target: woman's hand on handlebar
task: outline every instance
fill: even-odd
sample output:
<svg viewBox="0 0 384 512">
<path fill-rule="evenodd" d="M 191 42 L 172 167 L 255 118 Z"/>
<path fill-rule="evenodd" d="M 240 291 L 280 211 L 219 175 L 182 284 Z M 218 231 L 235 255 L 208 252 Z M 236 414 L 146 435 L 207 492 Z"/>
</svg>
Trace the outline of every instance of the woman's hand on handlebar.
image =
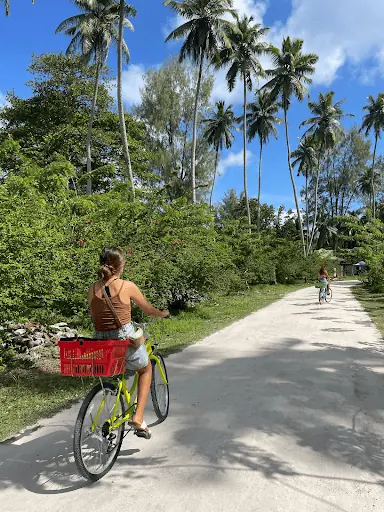
<svg viewBox="0 0 384 512">
<path fill-rule="evenodd" d="M 169 318 L 170 316 L 170 314 L 168 310 L 162 310 L 161 313 L 162 313 L 161 316 L 163 318 Z"/>
</svg>

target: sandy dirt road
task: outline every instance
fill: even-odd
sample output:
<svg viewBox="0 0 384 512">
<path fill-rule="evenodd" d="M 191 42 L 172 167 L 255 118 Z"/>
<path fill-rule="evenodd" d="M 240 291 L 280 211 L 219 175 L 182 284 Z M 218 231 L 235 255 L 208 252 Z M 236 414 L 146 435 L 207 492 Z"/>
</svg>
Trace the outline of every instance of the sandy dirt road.
<svg viewBox="0 0 384 512">
<path fill-rule="evenodd" d="M 170 417 L 163 423 L 153 427 L 153 440 L 147 441 L 127 435 L 117 462 L 111 472 L 97 484 L 88 485 L 77 475 L 72 452 L 72 434 L 78 405 L 42 423 L 42 428 L 27 433 L 10 443 L 0 445 L 0 510 L 10 512 L 55 512 L 135 510 L 139 512 L 283 512 L 384 511 L 384 358 L 382 338 L 351 293 L 348 284 L 334 285 L 334 302 L 319 307 L 314 287 L 298 291 L 167 359 L 171 388 Z M 147 420 L 156 420 L 149 407 Z"/>
</svg>

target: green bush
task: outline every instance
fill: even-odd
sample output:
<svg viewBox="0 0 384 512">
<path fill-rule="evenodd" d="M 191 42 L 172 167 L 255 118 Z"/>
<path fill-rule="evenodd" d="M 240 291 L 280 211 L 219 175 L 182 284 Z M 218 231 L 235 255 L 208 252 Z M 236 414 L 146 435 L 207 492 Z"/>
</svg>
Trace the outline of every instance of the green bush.
<svg viewBox="0 0 384 512">
<path fill-rule="evenodd" d="M 76 326 L 91 327 L 87 303 L 87 290 L 90 283 L 97 278 L 98 259 L 101 249 L 107 245 L 118 245 L 127 252 L 127 264 L 124 277 L 135 282 L 154 305 L 160 308 L 170 307 L 181 309 L 197 304 L 217 293 L 224 294 L 241 291 L 250 285 L 262 283 L 291 283 L 317 273 L 314 262 L 304 259 L 298 242 L 282 239 L 276 241 L 271 234 L 249 234 L 249 229 L 243 219 L 225 221 L 218 229 L 212 211 L 204 204 L 192 205 L 183 199 L 169 201 L 156 191 L 149 192 L 139 191 L 139 200 L 134 203 L 127 200 L 125 187 L 120 183 L 108 193 L 78 196 L 69 186 L 74 168 L 59 155 L 54 155 L 48 166 L 40 167 L 24 158 L 21 162 L 17 174 L 10 174 L 0 186 L 0 273 L 3 277 L 0 292 L 0 314 L 2 319 L 16 321 L 30 320 L 51 323 L 59 319 L 68 319 Z M 0 149 L 4 148 L 17 154 L 18 148 L 6 141 Z"/>
<path fill-rule="evenodd" d="M 384 254 L 378 254 L 370 258 L 370 266 L 369 270 L 363 277 L 367 285 L 372 292 L 377 293 L 384 293 Z"/>
</svg>

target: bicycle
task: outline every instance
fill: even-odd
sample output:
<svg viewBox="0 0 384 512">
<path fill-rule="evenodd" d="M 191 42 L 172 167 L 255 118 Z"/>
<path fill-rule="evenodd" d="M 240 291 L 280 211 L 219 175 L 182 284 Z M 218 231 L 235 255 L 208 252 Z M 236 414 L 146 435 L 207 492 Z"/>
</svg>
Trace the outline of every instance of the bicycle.
<svg viewBox="0 0 384 512">
<path fill-rule="evenodd" d="M 324 302 L 330 303 L 332 299 L 332 290 L 330 287 L 327 293 L 327 284 L 325 283 L 318 283 L 323 286 L 320 286 L 319 295 L 319 303 L 320 305 L 324 304 Z"/>
<path fill-rule="evenodd" d="M 119 454 L 123 440 L 129 432 L 138 433 L 132 426 L 125 431 L 125 425 L 133 416 L 136 408 L 137 398 L 135 394 L 138 384 L 138 373 L 135 374 L 132 385 L 129 390 L 124 377 L 125 365 L 125 354 L 130 340 L 114 340 L 102 341 L 79 338 L 69 341 L 64 339 L 59 341 L 62 375 L 91 375 L 98 376 L 100 381 L 86 396 L 79 411 L 75 425 L 73 445 L 75 463 L 81 476 L 92 482 L 99 480 L 111 470 Z M 142 324 L 146 342 L 146 347 L 152 366 L 151 396 L 154 409 L 160 423 L 167 418 L 169 410 L 169 386 L 166 367 L 163 357 L 157 351 L 158 344 L 150 342 L 146 329 L 149 324 Z M 100 377 L 109 377 L 105 382 Z"/>
</svg>

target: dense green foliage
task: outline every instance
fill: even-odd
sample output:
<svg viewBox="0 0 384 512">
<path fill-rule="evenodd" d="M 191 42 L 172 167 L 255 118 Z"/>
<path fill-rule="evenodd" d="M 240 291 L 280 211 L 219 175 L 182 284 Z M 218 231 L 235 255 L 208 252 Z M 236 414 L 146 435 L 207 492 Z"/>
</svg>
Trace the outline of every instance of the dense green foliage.
<svg viewBox="0 0 384 512">
<path fill-rule="evenodd" d="M 75 174 L 73 166 L 59 155 L 47 166 L 41 167 L 23 155 L 17 142 L 6 140 L 0 148 L 0 156 L 6 145 L 8 159 L 18 162 L 18 170 L 11 173 L 0 187 L 0 213 L 3 220 L 0 227 L 0 269 L 3 284 L 1 292 L 0 318 L 16 320 L 22 319 L 52 321 L 59 317 L 69 318 L 77 324 L 88 324 L 86 297 L 88 285 L 95 277 L 100 249 L 105 245 L 116 244 L 124 247 L 128 256 L 126 277 L 132 279 L 143 289 L 150 300 L 159 307 L 183 308 L 186 304 L 196 303 L 215 292 L 227 293 L 240 290 L 254 283 L 291 282 L 314 273 L 314 267 L 308 272 L 308 264 L 298 252 L 298 246 L 295 242 L 273 237 L 277 220 L 273 218 L 268 232 L 261 236 L 250 237 L 239 206 L 237 218 L 215 221 L 207 205 L 192 205 L 181 199 L 170 202 L 157 193 L 147 194 L 141 203 L 128 202 L 119 187 L 106 193 L 80 196 L 69 186 Z"/>
<path fill-rule="evenodd" d="M 31 97 L 26 99 L 9 96 L 9 104 L 2 112 L 3 127 L 0 131 L 0 162 L 1 172 L 0 195 L 0 270 L 3 285 L 0 294 L 0 318 L 8 320 L 30 320 L 51 321 L 64 317 L 79 325 L 89 325 L 86 297 L 88 287 L 96 275 L 99 252 L 104 245 L 119 245 L 127 251 L 128 263 L 125 277 L 133 279 L 156 306 L 179 309 L 197 303 L 215 293 L 225 294 L 238 291 L 257 283 L 291 282 L 315 275 L 317 262 L 306 262 L 299 251 L 296 222 L 290 216 L 282 217 L 283 210 L 276 212 L 272 206 L 261 205 L 261 234 L 249 234 L 244 198 L 231 192 L 216 213 L 205 204 L 192 205 L 181 193 L 170 199 L 168 178 L 153 168 L 158 139 L 142 124 L 127 115 L 133 168 L 141 180 L 140 201 L 132 202 L 124 177 L 119 171 L 122 158 L 118 142 L 119 133 L 117 116 L 111 109 L 111 99 L 102 78 L 99 91 L 99 107 L 95 116 L 93 136 L 96 141 L 92 150 L 98 171 L 93 181 L 98 193 L 84 194 L 83 174 L 85 170 L 82 146 L 86 133 L 92 94 L 91 78 L 78 57 L 44 55 L 33 59 L 31 70 L 33 76 Z M 256 223 L 257 201 L 250 200 L 252 222 Z M 149 152 L 143 143 L 146 139 L 154 152 Z M 190 94 L 188 111 L 192 110 L 193 98 Z"/>
<path fill-rule="evenodd" d="M 287 117 L 293 99 L 304 100 L 318 56 L 303 53 L 303 41 L 286 37 L 280 50 L 261 40 L 269 30 L 235 15 L 233 24 L 220 18 L 230 12 L 232 1 L 226 0 L 215 6 L 214 15 L 206 16 L 214 4 L 209 0 L 166 3 L 185 18 L 194 20 L 174 30 L 169 39 L 185 39 L 180 55 L 181 61 L 190 56 L 197 69 L 171 58 L 160 68 L 146 71 L 141 103 L 119 123 L 103 58 L 90 65 L 96 46 L 91 46 L 86 30 L 84 42 L 75 47 L 83 56 L 35 55 L 30 66 L 32 95 L 25 99 L 9 93 L 6 106 L 0 111 L 0 211 L 3 221 L 0 227 L 0 272 L 4 276 L 0 316 L 7 319 L 41 319 L 70 318 L 78 324 L 87 324 L 86 290 L 96 273 L 98 253 L 107 244 L 121 245 L 129 254 L 127 276 L 135 280 L 155 306 L 184 308 L 214 294 L 235 292 L 257 283 L 283 283 L 314 278 L 322 259 L 314 249 L 333 249 L 349 260 L 359 256 L 371 265 L 369 284 L 378 283 L 382 261 L 378 239 L 383 221 L 372 219 L 369 206 L 376 205 L 380 216 L 382 161 L 375 153 L 371 167 L 371 144 L 355 129 L 345 133 L 340 121 L 344 116 L 342 101 L 334 102 L 334 92 L 320 93 L 318 102 L 308 103 L 314 117 L 303 122 L 311 134 L 291 154 Z M 245 155 L 248 126 L 250 139 L 257 135 L 261 141 L 259 171 L 261 177 L 262 144 L 267 144 L 281 109 L 284 114 L 289 169 L 296 203 L 296 214 L 260 202 L 260 181 L 257 199 L 247 197 L 245 159 L 244 164 L 244 193 L 239 197 L 231 190 L 214 209 L 206 204 L 223 146 L 230 147 L 236 119 L 231 108 L 213 113 L 210 101 L 214 79 L 205 67 L 207 60 L 219 67 L 230 64 L 227 79 L 230 90 L 238 77 L 244 82 L 243 120 L 238 120 L 243 131 Z M 264 72 L 257 57 L 264 52 L 272 55 L 272 69 L 265 71 L 270 80 L 256 95 L 256 102 L 247 106 L 246 91 Z M 102 39 L 102 53 L 117 38 L 117 26 L 122 17 L 118 7 L 126 3 L 112 0 L 109 5 L 113 11 L 107 39 Z M 306 213 L 300 213 L 291 157 L 306 180 Z M 378 138 L 383 127 L 379 113 L 368 108 L 363 128 L 368 131 L 373 127 Z M 203 37 L 204 48 L 187 37 L 192 29 Z M 86 27 L 65 22 L 70 37 Z M 129 166 L 120 133 L 128 132 Z M 355 218 L 346 217 L 355 208 Z M 220 129 L 225 113 L 225 130 Z"/>
</svg>

